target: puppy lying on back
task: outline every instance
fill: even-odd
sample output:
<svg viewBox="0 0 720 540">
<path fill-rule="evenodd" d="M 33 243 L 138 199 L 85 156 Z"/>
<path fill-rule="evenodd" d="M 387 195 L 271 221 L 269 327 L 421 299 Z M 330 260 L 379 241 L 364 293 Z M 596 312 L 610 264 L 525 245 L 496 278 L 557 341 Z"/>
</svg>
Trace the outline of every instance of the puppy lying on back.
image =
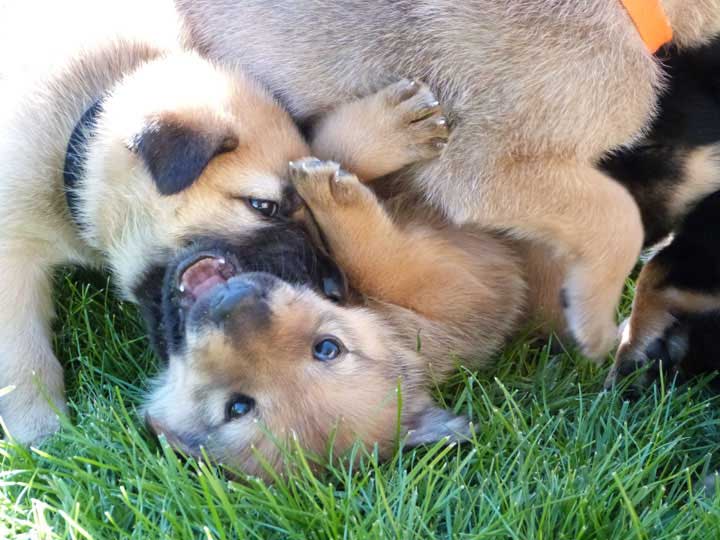
<svg viewBox="0 0 720 540">
<path fill-rule="evenodd" d="M 467 420 L 435 406 L 428 391 L 432 383 L 444 380 L 461 359 L 473 367 L 481 366 L 516 327 L 524 305 L 524 283 L 517 258 L 507 245 L 487 234 L 453 227 L 436 228 L 412 222 L 400 224 L 366 186 L 331 162 L 309 159 L 291 164 L 293 183 L 322 230 L 331 254 L 348 279 L 350 295 L 324 295 L 323 279 L 342 282 L 328 261 L 315 253 L 305 236 L 291 224 L 267 229 L 247 242 L 231 240 L 199 241 L 168 266 L 163 292 L 163 324 L 169 365 L 157 380 L 146 409 L 149 425 L 184 452 L 199 455 L 201 447 L 225 464 L 251 474 L 264 474 L 262 463 L 280 467 L 283 445 L 292 436 L 305 449 L 321 455 L 332 440 L 337 453 L 346 450 L 357 438 L 369 446 L 377 443 L 381 456 L 391 453 L 400 435 L 410 444 L 430 443 L 443 437 L 458 438 L 468 434 Z"/>
<path fill-rule="evenodd" d="M 74 4 L 63 10 L 63 19 L 85 21 L 78 33 L 95 30 L 101 21 L 111 29 L 87 42 L 71 31 L 67 36 L 81 40 L 12 100 L 3 100 L 9 113 L 2 117 L 0 147 L 0 276 L 0 388 L 10 387 L 14 390 L 0 398 L 0 414 L 10 433 L 21 442 L 37 441 L 58 428 L 55 408 L 65 411 L 62 369 L 52 351 L 50 340 L 52 270 L 58 265 L 77 264 L 109 268 L 122 296 L 133 301 L 143 300 L 148 320 L 156 319 L 158 303 L 146 295 L 159 295 L 165 263 L 194 237 L 218 235 L 243 238 L 290 219 L 300 202 L 287 178 L 287 162 L 312 153 L 290 117 L 256 81 L 240 73 L 220 68 L 190 52 L 179 50 L 162 25 L 172 23 L 172 18 L 155 20 L 156 28 L 131 20 L 126 28 L 104 19 L 110 7 L 87 6 L 84 12 Z M 384 156 L 369 172 L 381 175 L 415 160 L 437 155 L 448 132 L 432 94 L 423 85 L 402 81 L 366 101 L 384 120 L 380 135 L 402 141 L 401 152 Z M 342 154 L 348 146 L 339 139 L 324 137 L 324 143 L 312 146 L 312 152 L 319 156 Z M 326 129 L 341 133 L 330 116 L 316 132 L 320 138 Z M 353 152 L 354 162 L 363 163 L 361 147 Z"/>
</svg>

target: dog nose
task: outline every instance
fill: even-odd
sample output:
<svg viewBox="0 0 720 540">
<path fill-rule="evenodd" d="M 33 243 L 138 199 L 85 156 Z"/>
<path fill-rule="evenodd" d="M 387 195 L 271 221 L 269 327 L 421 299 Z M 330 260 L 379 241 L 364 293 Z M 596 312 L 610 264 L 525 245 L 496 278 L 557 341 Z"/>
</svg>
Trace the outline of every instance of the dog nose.
<svg viewBox="0 0 720 540">
<path fill-rule="evenodd" d="M 240 304 L 244 303 L 249 305 L 256 302 L 260 296 L 260 292 L 257 286 L 247 281 L 230 280 L 221 290 L 216 293 L 209 306 L 209 316 L 213 322 L 219 323 L 226 319 Z"/>
</svg>

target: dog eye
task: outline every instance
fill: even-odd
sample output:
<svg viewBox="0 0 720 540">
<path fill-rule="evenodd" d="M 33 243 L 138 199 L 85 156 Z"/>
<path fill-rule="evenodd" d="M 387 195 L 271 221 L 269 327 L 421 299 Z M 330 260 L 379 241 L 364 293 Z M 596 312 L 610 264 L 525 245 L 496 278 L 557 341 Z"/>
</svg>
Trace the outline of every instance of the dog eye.
<svg viewBox="0 0 720 540">
<path fill-rule="evenodd" d="M 266 217 L 273 217 L 277 214 L 278 210 L 278 204 L 273 201 L 261 199 L 249 198 L 248 203 L 252 209 L 258 212 Z"/>
<path fill-rule="evenodd" d="M 325 337 L 316 342 L 313 347 L 313 355 L 315 359 L 323 362 L 332 360 L 338 357 L 343 351 L 343 346 L 340 341 L 333 337 Z"/>
<path fill-rule="evenodd" d="M 225 416 L 227 421 L 231 421 L 242 417 L 249 413 L 255 407 L 255 400 L 245 395 L 236 395 L 227 403 Z"/>
</svg>

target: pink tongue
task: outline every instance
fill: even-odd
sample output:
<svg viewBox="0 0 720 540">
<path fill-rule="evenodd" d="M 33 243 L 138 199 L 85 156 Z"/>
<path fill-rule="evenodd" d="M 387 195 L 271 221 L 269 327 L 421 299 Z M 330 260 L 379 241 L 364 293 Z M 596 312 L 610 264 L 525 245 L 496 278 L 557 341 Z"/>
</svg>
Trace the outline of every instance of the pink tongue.
<svg viewBox="0 0 720 540">
<path fill-rule="evenodd" d="M 181 286 L 185 294 L 190 294 L 196 299 L 214 287 L 219 284 L 225 283 L 227 280 L 223 272 L 227 270 L 225 261 L 214 258 L 203 258 L 188 268 L 183 274 L 181 278 Z"/>
</svg>

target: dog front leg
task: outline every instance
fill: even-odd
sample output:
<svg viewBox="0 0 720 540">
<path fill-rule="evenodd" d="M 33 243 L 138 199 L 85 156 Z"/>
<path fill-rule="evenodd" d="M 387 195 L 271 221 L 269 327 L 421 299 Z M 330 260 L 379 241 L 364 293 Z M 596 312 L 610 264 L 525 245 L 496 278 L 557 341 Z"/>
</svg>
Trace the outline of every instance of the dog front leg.
<svg viewBox="0 0 720 540">
<path fill-rule="evenodd" d="M 404 232 L 394 223 L 372 191 L 353 174 L 343 170 L 334 162 L 309 159 L 291 164 L 291 177 L 296 188 L 309 207 L 322 230 L 332 256 L 344 271 L 353 287 L 364 295 L 424 313 L 433 310 L 434 295 L 421 293 L 420 288 L 429 293 L 452 276 L 443 275 L 442 253 L 437 253 L 435 237 L 427 228 L 414 235 Z M 420 279 L 414 274 L 421 274 L 426 279 Z"/>
<path fill-rule="evenodd" d="M 497 173 L 491 184 L 502 187 L 487 189 L 473 196 L 474 212 L 468 219 L 492 227 L 509 231 L 514 237 L 540 240 L 557 251 L 567 260 L 567 271 L 563 284 L 561 299 L 569 331 L 587 357 L 599 359 L 608 352 L 617 339 L 616 310 L 625 280 L 638 259 L 643 239 L 643 229 L 638 207 L 628 191 L 612 179 L 591 166 L 572 161 L 539 159 L 513 162 Z"/>
<path fill-rule="evenodd" d="M 50 267 L 27 255 L 28 249 L 26 253 L 8 252 L 0 253 L 0 274 L 4 278 L 0 287 L 0 384 L 0 415 L 11 436 L 23 443 L 37 442 L 56 431 L 59 426 L 57 412 L 65 413 L 63 370 L 52 351 L 50 339 L 50 322 L 53 315 Z"/>
<path fill-rule="evenodd" d="M 346 273 L 352 286 L 395 322 L 401 330 L 399 339 L 407 340 L 411 348 L 418 346 L 414 340 L 422 341 L 419 353 L 432 365 L 434 373 L 443 374 L 456 366 L 455 354 L 478 366 L 484 364 L 519 323 L 526 290 L 518 258 L 511 248 L 489 234 L 447 227 L 438 229 L 422 224 L 397 225 L 372 192 L 352 174 L 340 170 L 336 163 L 308 160 L 293 164 L 291 172 L 295 186 L 312 211 L 325 236 L 332 256 Z"/>
</svg>

